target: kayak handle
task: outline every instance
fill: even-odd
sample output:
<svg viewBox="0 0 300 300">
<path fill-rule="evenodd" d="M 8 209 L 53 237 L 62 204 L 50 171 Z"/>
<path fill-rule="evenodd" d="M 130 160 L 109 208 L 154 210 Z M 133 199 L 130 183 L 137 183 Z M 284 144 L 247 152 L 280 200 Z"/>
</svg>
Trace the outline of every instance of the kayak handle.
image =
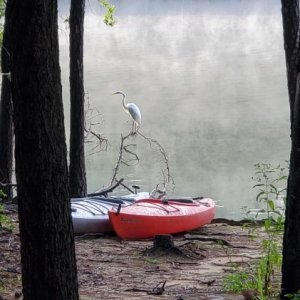
<svg viewBox="0 0 300 300">
<path fill-rule="evenodd" d="M 119 203 L 117 210 L 116 215 L 119 215 L 121 208 L 121 203 Z"/>
</svg>

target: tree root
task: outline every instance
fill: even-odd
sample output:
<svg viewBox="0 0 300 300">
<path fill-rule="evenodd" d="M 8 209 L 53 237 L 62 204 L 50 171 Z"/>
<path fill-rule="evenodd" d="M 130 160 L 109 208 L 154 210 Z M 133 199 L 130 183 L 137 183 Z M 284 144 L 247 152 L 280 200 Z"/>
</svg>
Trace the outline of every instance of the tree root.
<svg viewBox="0 0 300 300">
<path fill-rule="evenodd" d="M 166 279 L 165 281 L 159 282 L 154 288 L 150 290 L 148 289 L 138 288 L 126 289 L 126 291 L 135 292 L 144 292 L 148 294 L 149 295 L 162 295 L 165 290 Z"/>
</svg>

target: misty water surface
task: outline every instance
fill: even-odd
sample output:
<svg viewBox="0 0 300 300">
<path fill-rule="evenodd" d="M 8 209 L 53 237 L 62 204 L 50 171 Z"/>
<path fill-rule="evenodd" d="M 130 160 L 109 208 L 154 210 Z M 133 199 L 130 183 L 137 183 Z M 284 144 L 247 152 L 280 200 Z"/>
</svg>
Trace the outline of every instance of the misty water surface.
<svg viewBox="0 0 300 300">
<path fill-rule="evenodd" d="M 168 155 L 170 170 L 175 182 L 175 190 L 169 195 L 184 196 L 207 196 L 218 200 L 223 207 L 218 210 L 218 216 L 240 218 L 242 213 L 241 207 L 246 205 L 252 208 L 255 204 L 255 193 L 251 188 L 254 183 L 250 179 L 254 171 L 253 164 L 257 162 L 281 163 L 289 157 L 290 144 L 289 137 L 289 114 L 282 32 L 280 0 L 261 1 L 235 0 L 202 1 L 184 0 L 152 0 L 110 1 L 118 7 L 115 16 L 117 23 L 112 29 L 101 22 L 103 11 L 97 1 L 91 0 L 86 5 L 84 58 L 85 78 L 85 88 L 91 105 L 101 113 L 99 129 L 109 140 L 108 152 L 103 152 L 87 157 L 88 190 L 93 191 L 104 185 L 108 185 L 117 159 L 121 133 L 127 134 L 131 127 L 128 115 L 123 112 L 120 96 L 111 96 L 112 92 L 122 90 L 127 93 L 128 100 L 136 103 L 142 111 L 142 122 L 141 133 L 155 139 L 164 147 Z M 137 144 L 136 151 L 140 158 L 140 163 L 133 167 L 122 167 L 119 177 L 126 176 L 126 184 L 139 184 L 142 190 L 151 191 L 162 179 L 161 169 L 163 165 L 159 153 L 139 136 L 133 142 Z M 68 52 L 68 29 L 63 21 L 68 13 L 67 1 L 60 2 L 60 35 L 61 61 L 67 132 L 69 127 Z"/>
</svg>

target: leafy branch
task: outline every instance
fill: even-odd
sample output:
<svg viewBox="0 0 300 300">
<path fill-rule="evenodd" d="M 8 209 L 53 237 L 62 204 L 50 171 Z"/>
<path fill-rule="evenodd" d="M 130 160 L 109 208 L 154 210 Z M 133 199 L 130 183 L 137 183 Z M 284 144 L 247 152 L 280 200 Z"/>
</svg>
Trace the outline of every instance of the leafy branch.
<svg viewBox="0 0 300 300">
<path fill-rule="evenodd" d="M 113 26 L 115 23 L 116 22 L 114 18 L 115 6 L 111 4 L 106 0 L 99 0 L 100 5 L 106 10 L 106 12 L 103 18 L 104 23 L 108 26 Z"/>
</svg>

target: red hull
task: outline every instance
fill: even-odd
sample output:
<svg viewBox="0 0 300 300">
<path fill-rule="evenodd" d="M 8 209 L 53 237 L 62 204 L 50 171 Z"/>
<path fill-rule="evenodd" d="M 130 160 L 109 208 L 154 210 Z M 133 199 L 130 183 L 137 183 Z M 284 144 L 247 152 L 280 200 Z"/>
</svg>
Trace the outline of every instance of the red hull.
<svg viewBox="0 0 300 300">
<path fill-rule="evenodd" d="M 155 199 L 146 199 L 140 200 L 131 205 L 121 208 L 119 214 L 116 209 L 113 209 L 108 212 L 110 220 L 118 236 L 124 239 L 139 239 L 152 238 L 156 235 L 161 234 L 173 234 L 195 229 L 211 222 L 215 214 L 215 204 L 213 200 L 207 198 L 200 201 L 194 201 L 191 203 L 180 203 L 169 200 L 167 204 L 162 203 L 161 200 Z"/>
</svg>

